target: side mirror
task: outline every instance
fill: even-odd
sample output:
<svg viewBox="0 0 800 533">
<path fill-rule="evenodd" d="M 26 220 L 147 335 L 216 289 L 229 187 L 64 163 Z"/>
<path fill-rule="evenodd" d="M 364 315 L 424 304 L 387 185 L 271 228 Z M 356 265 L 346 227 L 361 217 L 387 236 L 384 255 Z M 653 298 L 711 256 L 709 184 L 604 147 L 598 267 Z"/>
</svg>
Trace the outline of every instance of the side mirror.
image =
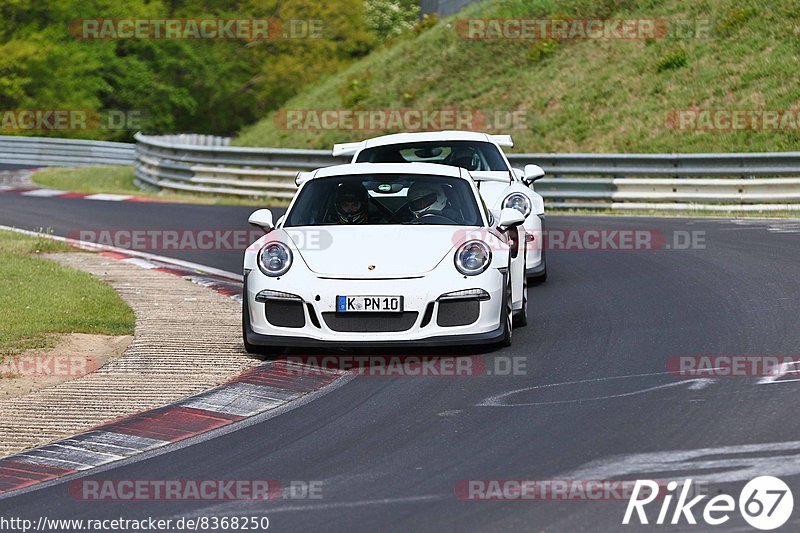
<svg viewBox="0 0 800 533">
<path fill-rule="evenodd" d="M 525 220 L 525 216 L 518 210 L 511 208 L 504 208 L 500 213 L 498 227 L 501 229 L 506 229 L 521 225 Z"/>
<path fill-rule="evenodd" d="M 274 228 L 272 212 L 268 209 L 259 209 L 251 214 L 249 218 L 249 223 L 253 225 L 261 228 L 268 232 Z"/>
<path fill-rule="evenodd" d="M 524 172 L 524 176 L 523 180 L 529 185 L 535 181 L 545 176 L 545 172 L 540 166 L 533 164 L 529 164 L 525 166 Z"/>
</svg>

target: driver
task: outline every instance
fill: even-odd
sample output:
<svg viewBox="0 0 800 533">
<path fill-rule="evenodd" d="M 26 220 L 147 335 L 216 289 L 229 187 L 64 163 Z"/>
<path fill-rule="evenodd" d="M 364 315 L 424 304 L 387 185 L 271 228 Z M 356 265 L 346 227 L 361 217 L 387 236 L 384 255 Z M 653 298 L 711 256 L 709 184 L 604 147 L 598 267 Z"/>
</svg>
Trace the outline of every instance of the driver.
<svg viewBox="0 0 800 533">
<path fill-rule="evenodd" d="M 416 220 L 425 216 L 437 215 L 442 216 L 444 211 L 447 206 L 447 197 L 441 186 L 437 184 L 424 183 L 412 183 L 407 195 L 408 201 L 408 206 Z"/>
<path fill-rule="evenodd" d="M 448 159 L 449 164 L 467 169 L 469 171 L 474 171 L 480 168 L 481 161 L 477 151 L 471 148 L 461 148 L 460 150 L 454 151 Z"/>
<path fill-rule="evenodd" d="M 345 183 L 337 187 L 335 204 L 336 216 L 336 222 L 339 224 L 366 224 L 368 217 L 368 193 L 359 183 Z"/>
</svg>

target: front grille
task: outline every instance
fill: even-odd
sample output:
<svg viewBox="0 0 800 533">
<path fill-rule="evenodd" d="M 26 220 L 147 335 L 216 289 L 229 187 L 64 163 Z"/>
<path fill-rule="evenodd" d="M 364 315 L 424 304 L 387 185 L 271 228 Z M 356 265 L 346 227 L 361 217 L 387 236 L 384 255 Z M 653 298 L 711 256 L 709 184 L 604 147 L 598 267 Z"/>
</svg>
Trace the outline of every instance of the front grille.
<svg viewBox="0 0 800 533">
<path fill-rule="evenodd" d="M 278 327 L 297 328 L 301 328 L 305 326 L 305 316 L 302 301 L 297 301 L 268 300 L 265 304 L 266 319 L 272 325 Z"/>
<path fill-rule="evenodd" d="M 397 332 L 409 330 L 415 324 L 418 314 L 415 310 L 399 313 L 344 313 L 322 312 L 323 319 L 331 330 L 341 332 Z"/>
<path fill-rule="evenodd" d="M 462 326 L 472 324 L 478 319 L 480 311 L 480 302 L 476 300 L 454 300 L 452 301 L 443 301 L 439 302 L 437 317 L 437 324 L 441 327 L 447 327 Z"/>
</svg>

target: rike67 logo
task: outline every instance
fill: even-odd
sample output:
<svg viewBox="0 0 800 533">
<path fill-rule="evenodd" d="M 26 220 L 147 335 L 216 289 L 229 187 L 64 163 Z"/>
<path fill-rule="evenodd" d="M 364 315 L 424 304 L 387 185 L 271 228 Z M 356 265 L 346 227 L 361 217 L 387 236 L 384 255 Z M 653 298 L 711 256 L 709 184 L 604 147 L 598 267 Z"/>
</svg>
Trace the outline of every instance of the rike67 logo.
<svg viewBox="0 0 800 533">
<path fill-rule="evenodd" d="M 689 524 L 698 524 L 695 513 L 700 513 L 705 524 L 715 526 L 726 524 L 737 509 L 745 521 L 751 526 L 759 530 L 773 530 L 785 524 L 792 515 L 794 504 L 792 492 L 781 479 L 770 476 L 760 476 L 748 482 L 739 494 L 738 502 L 729 494 L 720 494 L 712 497 L 700 505 L 709 495 L 703 494 L 690 499 L 692 480 L 688 478 L 682 486 L 673 481 L 666 485 L 666 496 L 661 490 L 661 506 L 654 524 L 661 525 L 668 524 L 676 525 L 684 520 Z M 659 498 L 659 484 L 650 480 L 637 480 L 627 506 L 622 523 L 627 526 L 635 516 L 640 524 L 650 524 L 645 507 Z M 677 497 L 675 507 L 671 510 L 672 502 Z"/>
</svg>

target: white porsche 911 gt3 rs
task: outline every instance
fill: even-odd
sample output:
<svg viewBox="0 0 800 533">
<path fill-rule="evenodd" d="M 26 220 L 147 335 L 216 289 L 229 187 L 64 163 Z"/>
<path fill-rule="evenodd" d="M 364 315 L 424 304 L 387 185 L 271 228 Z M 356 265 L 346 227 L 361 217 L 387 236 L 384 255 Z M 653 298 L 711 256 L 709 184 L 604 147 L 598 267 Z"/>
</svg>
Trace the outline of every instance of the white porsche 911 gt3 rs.
<svg viewBox="0 0 800 533">
<path fill-rule="evenodd" d="M 243 330 L 246 350 L 256 353 L 276 354 L 288 347 L 386 347 L 403 345 L 448 346 L 472 344 L 510 343 L 513 326 L 527 323 L 527 301 L 525 277 L 525 250 L 519 243 L 524 216 L 517 209 L 487 210 L 467 169 L 423 163 L 397 164 L 364 163 L 330 167 L 298 175 L 298 190 L 284 216 L 274 223 L 271 211 L 262 208 L 251 215 L 250 222 L 268 232 L 246 250 L 244 264 Z"/>
<path fill-rule="evenodd" d="M 527 263 L 526 268 L 528 277 L 540 282 L 546 280 L 547 270 L 544 240 L 545 215 L 543 197 L 533 190 L 533 182 L 544 176 L 544 171 L 538 165 L 526 165 L 525 170 L 513 169 L 501 148 L 514 146 L 510 135 L 493 135 L 464 131 L 439 131 L 392 134 L 354 143 L 336 144 L 333 149 L 333 156 L 352 156 L 351 162 L 393 163 L 414 162 L 424 162 L 456 166 L 467 169 L 478 184 L 480 194 L 490 209 L 515 208 L 525 215 L 523 226 L 526 232 Z"/>
</svg>

